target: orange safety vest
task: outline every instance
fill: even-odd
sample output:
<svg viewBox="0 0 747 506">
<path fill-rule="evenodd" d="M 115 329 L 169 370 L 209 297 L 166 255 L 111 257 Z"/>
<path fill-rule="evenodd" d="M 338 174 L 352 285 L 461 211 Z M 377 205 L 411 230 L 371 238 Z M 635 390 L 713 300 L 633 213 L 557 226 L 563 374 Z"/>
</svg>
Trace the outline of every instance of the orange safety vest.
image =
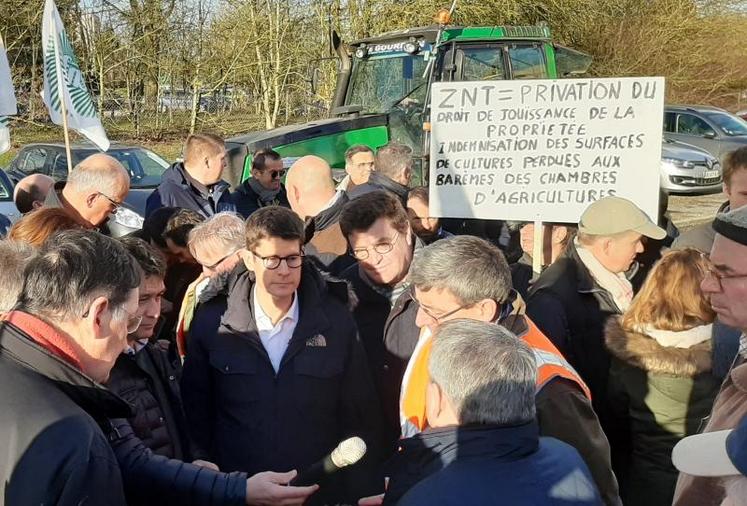
<svg viewBox="0 0 747 506">
<path fill-rule="evenodd" d="M 402 428 L 402 437 L 410 437 L 422 431 L 427 425 L 425 414 L 425 405 L 426 391 L 429 380 L 428 364 L 432 345 L 432 335 L 424 327 L 403 378 L 400 399 L 400 420 Z M 589 388 L 574 369 L 551 342 L 535 325 L 527 316 L 520 316 L 526 324 L 526 331 L 518 336 L 533 350 L 537 364 L 536 392 L 540 391 L 552 378 L 560 377 L 576 383 L 586 396 L 591 400 L 591 394 Z"/>
</svg>

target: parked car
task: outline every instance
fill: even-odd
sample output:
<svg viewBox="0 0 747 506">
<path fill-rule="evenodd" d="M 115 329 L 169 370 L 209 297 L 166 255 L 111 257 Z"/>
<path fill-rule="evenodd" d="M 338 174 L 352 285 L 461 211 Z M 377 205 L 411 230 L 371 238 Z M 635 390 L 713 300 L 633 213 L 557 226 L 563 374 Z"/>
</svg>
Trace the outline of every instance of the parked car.
<svg viewBox="0 0 747 506">
<path fill-rule="evenodd" d="M 131 188 L 124 205 L 110 220 L 110 227 L 116 236 L 130 229 L 135 230 L 142 226 L 147 198 L 160 183 L 162 174 L 169 166 L 168 162 L 155 153 L 142 147 L 113 144 L 106 153 L 119 160 L 129 173 Z M 68 174 L 67 157 L 64 143 L 35 143 L 24 146 L 6 168 L 9 177 L 15 183 L 27 175 L 38 173 L 49 175 L 57 181 L 65 180 Z M 100 151 L 91 144 L 82 143 L 71 145 L 73 166 L 92 154 Z"/>
<path fill-rule="evenodd" d="M 747 146 L 747 122 L 738 116 L 716 107 L 697 105 L 693 106 L 683 105 L 676 106 L 665 106 L 664 127 L 664 137 L 692 145 L 705 150 L 723 163 L 726 155 L 730 152 L 741 147 Z"/>
<path fill-rule="evenodd" d="M 16 206 L 13 199 L 14 185 L 13 183 L 5 171 L 0 170 L 0 215 L 4 216 L 7 220 L 0 218 L 0 236 L 6 235 L 9 224 L 11 224 L 19 219 L 21 215 Z"/>
<path fill-rule="evenodd" d="M 664 138 L 662 145 L 662 152 L 660 186 L 663 191 L 674 194 L 706 194 L 717 193 L 722 190 L 722 168 L 718 160 L 706 151 L 694 146 Z"/>
</svg>

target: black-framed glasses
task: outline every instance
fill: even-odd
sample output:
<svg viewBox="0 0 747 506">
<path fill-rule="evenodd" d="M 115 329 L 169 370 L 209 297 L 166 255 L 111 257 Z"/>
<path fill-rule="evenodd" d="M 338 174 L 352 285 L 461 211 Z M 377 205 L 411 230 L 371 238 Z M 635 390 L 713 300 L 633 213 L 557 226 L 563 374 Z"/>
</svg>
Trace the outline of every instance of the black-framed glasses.
<svg viewBox="0 0 747 506">
<path fill-rule="evenodd" d="M 111 203 L 113 207 L 112 214 L 116 214 L 119 209 L 123 204 L 122 202 L 118 202 L 102 192 L 98 192 L 98 194 L 106 199 Z"/>
<path fill-rule="evenodd" d="M 285 170 L 274 170 L 270 171 L 270 174 L 272 180 L 282 178 L 285 174 Z"/>
<path fill-rule="evenodd" d="M 714 266 L 709 266 L 706 271 L 705 276 L 710 276 L 714 278 L 718 284 L 721 291 L 725 288 L 723 287 L 724 280 L 731 280 L 743 278 L 747 278 L 747 274 L 729 274 L 725 273 Z"/>
<path fill-rule="evenodd" d="M 273 256 L 261 256 L 254 252 L 251 252 L 254 256 L 262 260 L 264 267 L 269 270 L 274 270 L 280 267 L 281 264 L 284 260 L 288 267 L 293 269 L 301 267 L 305 255 L 303 253 L 285 256 L 284 257 L 272 255 Z"/>
<path fill-rule="evenodd" d="M 368 259 L 370 255 L 369 250 L 372 249 L 377 253 L 381 255 L 385 255 L 392 251 L 400 236 L 398 231 L 390 241 L 380 243 L 369 247 L 353 249 L 352 254 L 353 257 L 358 260 L 364 260 Z"/>
</svg>

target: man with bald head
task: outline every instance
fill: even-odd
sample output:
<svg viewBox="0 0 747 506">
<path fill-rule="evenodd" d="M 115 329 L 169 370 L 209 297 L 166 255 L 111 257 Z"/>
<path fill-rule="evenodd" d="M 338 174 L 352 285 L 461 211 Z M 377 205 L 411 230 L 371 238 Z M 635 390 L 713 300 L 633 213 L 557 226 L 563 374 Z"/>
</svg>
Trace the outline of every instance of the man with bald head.
<svg viewBox="0 0 747 506">
<path fill-rule="evenodd" d="M 44 207 L 52 207 L 63 208 L 67 211 L 83 226 L 90 229 L 102 227 L 110 215 L 116 213 L 130 190 L 130 178 L 128 173 L 121 163 L 111 156 L 101 153 L 97 153 L 86 158 L 73 168 L 66 181 L 60 181 L 54 185 L 53 191 L 49 191 L 44 203 Z"/>
<path fill-rule="evenodd" d="M 32 174 L 21 179 L 16 185 L 14 189 L 14 202 L 19 212 L 25 215 L 30 212 L 43 206 L 50 189 L 54 186 L 54 179 L 47 175 L 41 174 Z"/>
<path fill-rule="evenodd" d="M 339 220 L 344 204 L 349 200 L 343 191 L 336 192 L 330 167 L 325 160 L 315 156 L 303 156 L 291 166 L 286 179 L 286 187 L 288 200 L 293 211 L 306 221 L 306 253 L 315 257 L 321 261 L 329 272 L 336 274 L 354 262 L 347 254 L 347 242 L 340 229 Z"/>
</svg>

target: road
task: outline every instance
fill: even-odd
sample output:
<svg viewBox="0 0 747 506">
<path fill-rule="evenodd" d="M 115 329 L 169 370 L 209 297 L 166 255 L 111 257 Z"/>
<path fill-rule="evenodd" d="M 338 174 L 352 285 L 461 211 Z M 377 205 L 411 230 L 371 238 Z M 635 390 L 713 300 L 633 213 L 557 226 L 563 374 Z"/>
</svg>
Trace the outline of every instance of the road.
<svg viewBox="0 0 747 506">
<path fill-rule="evenodd" d="M 698 224 L 712 219 L 721 204 L 727 200 L 726 196 L 722 193 L 699 196 L 670 196 L 669 201 L 669 211 L 671 219 L 680 230 L 686 230 L 691 227 Z"/>
</svg>

